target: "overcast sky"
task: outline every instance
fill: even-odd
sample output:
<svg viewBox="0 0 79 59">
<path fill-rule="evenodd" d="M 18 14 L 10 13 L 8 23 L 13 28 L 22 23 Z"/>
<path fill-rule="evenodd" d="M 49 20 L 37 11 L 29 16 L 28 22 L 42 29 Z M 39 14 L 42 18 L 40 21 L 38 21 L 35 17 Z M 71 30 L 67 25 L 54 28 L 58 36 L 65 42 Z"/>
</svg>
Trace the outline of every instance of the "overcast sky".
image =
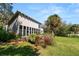
<svg viewBox="0 0 79 59">
<path fill-rule="evenodd" d="M 65 23 L 69 23 L 78 24 L 79 22 L 79 4 L 75 4 L 71 3 L 70 4 L 64 3 L 59 4 L 61 3 L 39 3 L 41 4 L 35 3 L 36 4 L 32 3 L 28 3 L 24 4 L 25 3 L 20 4 L 22 3 L 16 3 L 18 4 L 13 4 L 13 12 L 15 13 L 17 10 L 29 16 L 42 23 L 44 23 L 45 20 L 47 20 L 48 16 L 55 14 L 57 14 L 63 19 L 61 20 L 67 22 Z"/>
</svg>

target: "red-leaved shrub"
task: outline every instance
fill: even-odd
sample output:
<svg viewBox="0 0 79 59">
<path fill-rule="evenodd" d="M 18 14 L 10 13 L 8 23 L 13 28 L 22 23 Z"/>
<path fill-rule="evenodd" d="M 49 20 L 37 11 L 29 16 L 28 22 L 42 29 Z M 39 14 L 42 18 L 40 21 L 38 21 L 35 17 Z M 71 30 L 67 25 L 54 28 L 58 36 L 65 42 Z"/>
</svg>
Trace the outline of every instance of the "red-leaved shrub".
<svg viewBox="0 0 79 59">
<path fill-rule="evenodd" d="M 43 38 L 44 36 L 43 40 L 44 38 L 45 44 L 50 45 L 54 42 L 52 41 L 53 39 L 51 35 L 44 35 Z"/>
<path fill-rule="evenodd" d="M 52 45 L 54 37 L 53 39 L 53 36 L 50 34 L 46 34 L 42 35 L 37 35 L 35 39 L 35 44 L 36 46 L 40 45 L 44 47 L 46 47 L 48 45 Z"/>
</svg>

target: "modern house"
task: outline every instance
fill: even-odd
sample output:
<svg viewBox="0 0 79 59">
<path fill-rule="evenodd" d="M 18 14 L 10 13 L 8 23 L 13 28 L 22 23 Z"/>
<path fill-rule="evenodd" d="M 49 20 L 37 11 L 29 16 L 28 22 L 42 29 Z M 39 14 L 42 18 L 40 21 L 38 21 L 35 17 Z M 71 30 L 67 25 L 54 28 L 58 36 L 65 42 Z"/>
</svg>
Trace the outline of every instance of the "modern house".
<svg viewBox="0 0 79 59">
<path fill-rule="evenodd" d="M 9 22 L 8 23 L 8 28 L 10 32 L 15 32 L 15 33 L 20 35 L 25 36 L 35 33 L 41 33 L 43 30 L 41 27 L 42 24 L 39 22 L 28 16 L 18 11 L 13 15 L 13 16 Z"/>
</svg>

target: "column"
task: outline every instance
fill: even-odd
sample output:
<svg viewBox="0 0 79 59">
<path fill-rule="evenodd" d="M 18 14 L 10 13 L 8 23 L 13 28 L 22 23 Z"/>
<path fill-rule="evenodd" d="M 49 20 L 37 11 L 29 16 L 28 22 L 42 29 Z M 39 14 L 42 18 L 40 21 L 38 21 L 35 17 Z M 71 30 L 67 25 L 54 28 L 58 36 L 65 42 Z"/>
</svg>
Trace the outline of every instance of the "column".
<svg viewBox="0 0 79 59">
<path fill-rule="evenodd" d="M 33 27 L 32 29 L 32 35 L 33 33 Z"/>
<path fill-rule="evenodd" d="M 30 35 L 31 33 L 31 26 L 30 28 Z"/>
<path fill-rule="evenodd" d="M 36 30 L 36 35 L 37 33 L 37 28 Z"/>
<path fill-rule="evenodd" d="M 31 26 L 30 29 L 29 28 L 30 31 L 30 35 L 31 33 Z"/>
<path fill-rule="evenodd" d="M 26 31 L 25 35 L 27 36 L 27 25 L 26 28 L 25 33 Z"/>
<path fill-rule="evenodd" d="M 32 27 L 31 29 L 31 35 L 32 33 Z"/>
<path fill-rule="evenodd" d="M 28 27 L 28 35 L 30 35 L 30 27 Z"/>
<path fill-rule="evenodd" d="M 27 35 L 28 37 L 29 33 L 28 35 L 29 31 L 28 30 L 29 30 L 27 26 Z"/>
<path fill-rule="evenodd" d="M 19 24 L 17 28 L 17 33 L 15 34 L 19 34 L 19 26 L 20 28 Z"/>
<path fill-rule="evenodd" d="M 24 26 L 22 26 L 22 37 L 24 34 Z"/>
<path fill-rule="evenodd" d="M 33 29 L 33 35 L 34 33 L 34 27 Z"/>
<path fill-rule="evenodd" d="M 36 33 L 36 27 L 35 29 L 35 35 Z"/>
</svg>

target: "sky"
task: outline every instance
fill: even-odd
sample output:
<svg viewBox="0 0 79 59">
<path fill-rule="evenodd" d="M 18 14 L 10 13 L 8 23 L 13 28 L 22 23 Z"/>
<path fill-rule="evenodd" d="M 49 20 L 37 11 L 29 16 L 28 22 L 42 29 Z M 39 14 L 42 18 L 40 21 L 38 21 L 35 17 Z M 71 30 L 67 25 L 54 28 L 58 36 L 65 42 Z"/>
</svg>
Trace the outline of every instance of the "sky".
<svg viewBox="0 0 79 59">
<path fill-rule="evenodd" d="M 63 22 L 68 23 L 75 24 L 79 24 L 79 4 L 77 3 L 15 3 L 17 4 L 13 4 L 13 12 L 15 13 L 17 10 L 29 16 L 38 21 L 42 23 L 44 23 L 50 15 L 58 14 L 61 18 Z"/>
</svg>

